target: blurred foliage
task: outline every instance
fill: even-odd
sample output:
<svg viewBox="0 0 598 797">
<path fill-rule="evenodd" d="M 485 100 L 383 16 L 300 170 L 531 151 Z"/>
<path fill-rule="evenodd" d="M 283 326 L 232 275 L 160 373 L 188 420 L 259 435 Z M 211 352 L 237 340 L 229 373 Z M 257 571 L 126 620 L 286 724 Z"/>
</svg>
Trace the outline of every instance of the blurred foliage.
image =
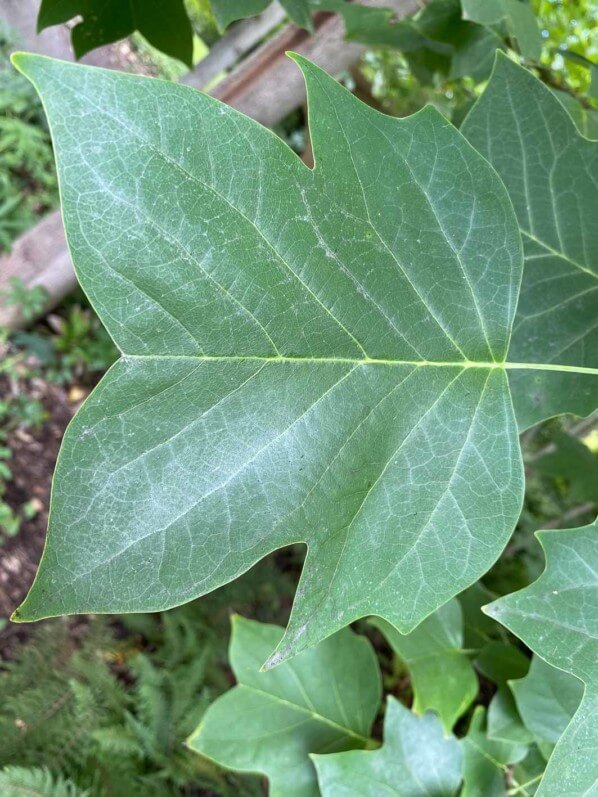
<svg viewBox="0 0 598 797">
<path fill-rule="evenodd" d="M 533 0 L 544 42 L 539 68 L 540 76 L 553 87 L 578 95 L 586 105 L 597 104 L 586 95 L 590 87 L 591 77 L 589 63 L 596 60 L 598 53 L 598 6 L 590 0 Z M 429 102 L 458 126 L 484 86 L 483 82 L 478 84 L 470 77 L 446 78 L 438 73 L 429 76 L 428 83 L 422 82 L 409 57 L 388 47 L 366 51 L 362 61 L 362 69 L 365 77 L 371 83 L 373 97 L 383 105 L 385 111 L 397 116 L 408 116 Z M 565 57 L 564 53 L 568 50 L 587 60 L 586 66 Z"/>
<path fill-rule="evenodd" d="M 591 70 L 563 56 L 563 52 L 568 50 L 594 62 L 598 61 L 598 5 L 592 0 L 534 0 L 535 9 L 540 21 L 545 42 L 541 61 L 571 89 L 583 95 L 589 91 L 591 80 Z"/>
<path fill-rule="evenodd" d="M 270 558 L 260 564 L 241 579 L 194 603 L 157 615 L 128 615 L 113 618 L 63 619 L 49 621 L 34 631 L 31 641 L 17 649 L 16 658 L 0 667 L 0 767 L 43 768 L 51 778 L 69 779 L 79 790 L 88 790 L 90 796 L 165 797 L 200 794 L 202 788 L 219 797 L 259 797 L 264 794 L 258 779 L 227 774 L 183 745 L 210 702 L 232 684 L 226 661 L 230 612 L 239 611 L 271 621 L 280 621 L 292 594 L 290 577 L 281 573 Z"/>
<path fill-rule="evenodd" d="M 32 85 L 12 68 L 8 58 L 9 51 L 18 43 L 13 35 L 0 20 L 0 251 L 9 249 L 14 238 L 34 223 L 37 217 L 53 207 L 57 201 L 57 184 L 50 138 L 41 104 Z"/>
</svg>

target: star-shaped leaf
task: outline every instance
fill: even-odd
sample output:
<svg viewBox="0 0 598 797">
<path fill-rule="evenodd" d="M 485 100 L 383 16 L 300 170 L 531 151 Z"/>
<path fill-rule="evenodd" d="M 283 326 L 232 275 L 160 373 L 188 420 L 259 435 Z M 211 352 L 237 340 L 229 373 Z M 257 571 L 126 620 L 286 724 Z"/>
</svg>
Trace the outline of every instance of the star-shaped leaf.
<svg viewBox="0 0 598 797">
<path fill-rule="evenodd" d="M 288 629 L 271 667 L 362 616 L 379 615 L 405 633 L 484 573 L 501 552 L 519 516 L 523 489 L 522 463 L 506 374 L 522 365 L 505 360 L 521 274 L 521 242 L 511 203 L 493 169 L 439 113 L 430 107 L 407 119 L 388 118 L 362 104 L 318 68 L 297 57 L 307 81 L 316 167 L 310 171 L 277 136 L 215 100 L 186 87 L 22 54 L 15 61 L 40 90 L 52 127 L 67 236 L 79 279 L 123 354 L 84 405 L 65 436 L 55 476 L 48 543 L 35 584 L 15 618 L 29 620 L 62 613 L 160 610 L 187 601 L 235 578 L 272 550 L 302 541 L 309 550 Z M 528 367 L 559 370 L 558 362 Z"/>
<path fill-rule="evenodd" d="M 585 692 L 579 708 L 560 739 L 551 757 L 538 794 L 544 797 L 571 797 L 593 793 L 598 787 L 598 727 L 596 721 L 598 706 L 598 614 L 596 610 L 598 590 L 598 523 L 572 530 L 539 532 L 538 536 L 546 554 L 546 569 L 537 581 L 521 591 L 505 596 L 487 607 L 487 612 L 519 637 L 538 655 L 551 665 L 580 678 L 585 684 Z"/>
<path fill-rule="evenodd" d="M 501 176 L 517 213 L 524 244 L 525 266 L 509 357 L 517 361 L 557 362 L 596 369 L 598 365 L 598 222 L 598 145 L 584 138 L 565 109 L 548 88 L 524 69 L 499 53 L 490 83 L 467 117 L 461 129 L 470 142 L 487 158 Z M 572 371 L 512 372 L 509 377 L 519 424 L 522 429 L 564 411 L 586 416 L 598 406 L 598 381 L 590 374 L 580 373 L 573 367 Z"/>
<path fill-rule="evenodd" d="M 453 599 L 427 618 L 410 634 L 402 635 L 391 625 L 383 620 L 375 618 L 371 621 L 384 635 L 393 649 L 408 667 L 414 694 L 413 712 L 419 714 L 432 709 L 438 714 L 446 732 L 450 732 L 456 721 L 470 706 L 478 693 L 478 682 L 470 661 L 463 649 L 463 619 L 459 601 Z"/>
<path fill-rule="evenodd" d="M 260 772 L 269 777 L 270 797 L 318 797 L 316 775 L 308 754 L 322 752 L 330 753 L 371 746 L 370 730 L 379 706 L 381 686 L 376 656 L 369 642 L 346 629 L 272 671 L 260 672 L 261 664 L 282 637 L 283 629 L 237 617 L 233 618 L 233 629 L 230 647 L 230 663 L 239 684 L 210 706 L 188 744 L 191 748 L 225 767 L 239 771 Z"/>
<path fill-rule="evenodd" d="M 71 38 L 77 59 L 96 48 L 123 39 L 138 30 L 155 48 L 193 67 L 193 31 L 183 0 L 96 0 L 42 0 L 37 21 L 38 31 L 54 25 L 68 22 L 77 17 L 83 17 L 72 27 Z"/>
<path fill-rule="evenodd" d="M 390 696 L 388 701 L 384 725 L 384 744 L 380 750 L 370 752 L 358 751 L 329 755 L 316 755 L 312 757 L 316 767 L 322 797 L 378 797 L 383 794 L 399 797 L 419 797 L 423 794 L 439 797 L 452 797 L 458 789 L 462 776 L 462 752 L 458 741 L 451 735 L 445 736 L 438 718 L 428 712 L 419 718 Z"/>
</svg>

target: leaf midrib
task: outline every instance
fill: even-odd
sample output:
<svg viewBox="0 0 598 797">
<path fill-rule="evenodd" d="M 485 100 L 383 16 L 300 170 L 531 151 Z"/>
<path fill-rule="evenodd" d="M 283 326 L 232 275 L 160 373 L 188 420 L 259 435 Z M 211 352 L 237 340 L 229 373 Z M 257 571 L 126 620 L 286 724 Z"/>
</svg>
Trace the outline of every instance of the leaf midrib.
<svg viewBox="0 0 598 797">
<path fill-rule="evenodd" d="M 344 734 L 360 740 L 365 746 L 371 744 L 372 739 L 361 734 L 324 716 L 318 712 L 285 699 L 275 694 L 251 685 L 242 682 L 237 685 L 237 688 L 242 688 L 261 696 L 265 697 L 293 710 L 307 715 L 312 719 L 321 722 L 334 728 Z"/>
<path fill-rule="evenodd" d="M 550 363 L 469 361 L 452 361 L 406 360 L 381 358 L 357 358 L 343 357 L 279 355 L 275 356 L 255 355 L 153 354 L 131 354 L 122 352 L 122 360 L 184 360 L 212 362 L 247 362 L 282 363 L 340 364 L 358 366 L 378 366 L 397 367 L 401 366 L 418 367 L 471 369 L 469 368 L 508 370 L 536 370 L 578 373 L 598 375 L 598 367 L 577 366 Z"/>
</svg>

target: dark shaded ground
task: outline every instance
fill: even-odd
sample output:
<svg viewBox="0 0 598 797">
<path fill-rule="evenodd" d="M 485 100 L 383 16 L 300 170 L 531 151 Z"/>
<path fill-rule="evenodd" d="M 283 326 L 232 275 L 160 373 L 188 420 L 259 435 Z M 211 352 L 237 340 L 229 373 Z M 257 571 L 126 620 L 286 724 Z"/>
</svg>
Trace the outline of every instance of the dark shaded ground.
<svg viewBox="0 0 598 797">
<path fill-rule="evenodd" d="M 42 551 L 46 532 L 52 475 L 63 433 L 75 410 L 75 405 L 70 404 L 64 390 L 60 387 L 36 380 L 35 390 L 49 415 L 39 430 L 17 428 L 9 434 L 8 445 L 12 451 L 12 459 L 8 462 L 14 478 L 8 484 L 4 500 L 15 510 L 33 499 L 39 507 L 39 512 L 33 519 L 23 522 L 19 533 L 11 539 L 5 539 L 0 548 L 0 617 L 8 618 L 24 597 L 34 578 Z M 9 624 L 0 632 L 0 660 L 17 641 L 22 641 L 28 634 L 28 626 Z M 0 399 L 6 398 L 6 385 L 0 385 Z"/>
</svg>

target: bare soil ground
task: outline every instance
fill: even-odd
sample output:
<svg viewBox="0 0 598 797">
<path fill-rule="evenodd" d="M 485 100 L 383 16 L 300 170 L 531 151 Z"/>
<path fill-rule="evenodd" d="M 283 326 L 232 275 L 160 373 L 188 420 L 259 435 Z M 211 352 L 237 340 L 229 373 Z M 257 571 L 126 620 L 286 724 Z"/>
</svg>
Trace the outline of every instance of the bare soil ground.
<svg viewBox="0 0 598 797">
<path fill-rule="evenodd" d="M 75 406 L 69 402 L 66 392 L 60 387 L 37 380 L 31 387 L 32 395 L 40 398 L 49 416 L 39 430 L 15 429 L 9 436 L 8 444 L 13 453 L 9 465 L 13 475 L 12 481 L 8 483 L 4 500 L 16 511 L 25 503 L 34 499 L 39 509 L 37 515 L 29 521 L 23 521 L 19 534 L 0 545 L 0 617 L 7 618 L 22 600 L 33 581 L 43 548 L 47 524 L 52 475 L 63 433 L 75 410 Z M 0 660 L 17 641 L 22 641 L 28 634 L 28 626 L 9 623 L 0 633 Z M 0 399 L 6 398 L 7 385 L 0 383 Z"/>
</svg>

